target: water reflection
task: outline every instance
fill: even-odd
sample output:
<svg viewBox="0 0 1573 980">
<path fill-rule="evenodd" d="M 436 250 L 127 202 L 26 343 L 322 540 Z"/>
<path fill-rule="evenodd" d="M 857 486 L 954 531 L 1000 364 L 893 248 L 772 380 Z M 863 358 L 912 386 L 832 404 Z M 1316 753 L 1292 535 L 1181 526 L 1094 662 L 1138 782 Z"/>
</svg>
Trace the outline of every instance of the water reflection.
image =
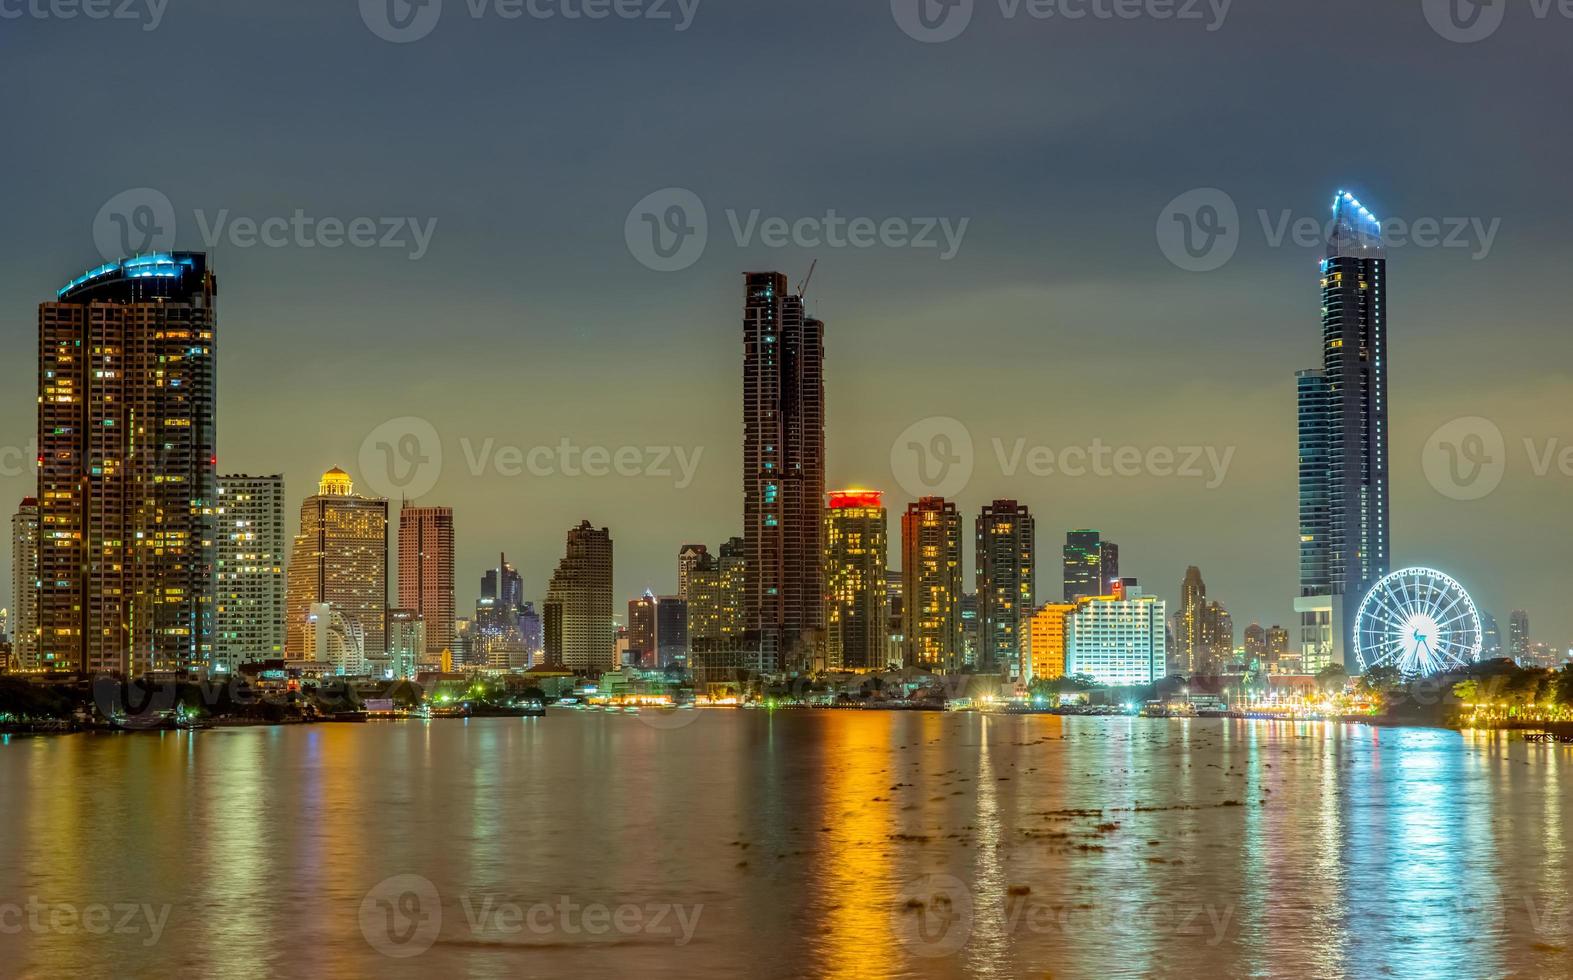
<svg viewBox="0 0 1573 980">
<path fill-rule="evenodd" d="M 1569 941 L 1568 771 L 1573 748 L 1526 744 L 1507 735 L 1291 723 L 987 716 L 933 713 L 711 711 L 671 731 L 623 714 L 92 737 L 16 738 L 0 744 L 0 967 L 5 976 L 90 974 L 226 977 L 330 975 L 820 976 L 1223 975 L 1549 975 L 1561 972 Z M 439 897 L 440 928 L 428 950 L 407 960 L 384 957 L 363 933 L 357 912 L 368 893 L 395 874 L 427 880 Z M 604 932 L 511 928 L 491 911 L 563 899 L 627 910 L 679 905 L 702 910 L 690 941 L 646 928 Z M 99 935 L 56 927 L 49 911 L 97 903 L 168 909 L 163 931 Z M 963 904 L 932 906 L 932 881 L 957 883 Z M 30 901 L 44 910 L 39 929 L 26 918 Z"/>
</svg>

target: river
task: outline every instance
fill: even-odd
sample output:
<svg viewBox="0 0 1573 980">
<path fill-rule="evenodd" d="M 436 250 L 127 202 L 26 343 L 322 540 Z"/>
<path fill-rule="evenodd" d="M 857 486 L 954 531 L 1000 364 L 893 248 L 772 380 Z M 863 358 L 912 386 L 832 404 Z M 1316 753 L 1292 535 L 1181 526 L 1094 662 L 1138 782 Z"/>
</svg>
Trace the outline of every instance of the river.
<svg viewBox="0 0 1573 980">
<path fill-rule="evenodd" d="M 548 717 L 7 738 L 0 747 L 0 974 L 9 977 L 653 977 L 1568 976 L 1571 968 L 1573 746 L 1530 745 L 1510 735 L 1328 724 L 852 711 L 691 711 L 634 715 L 553 710 Z"/>
</svg>

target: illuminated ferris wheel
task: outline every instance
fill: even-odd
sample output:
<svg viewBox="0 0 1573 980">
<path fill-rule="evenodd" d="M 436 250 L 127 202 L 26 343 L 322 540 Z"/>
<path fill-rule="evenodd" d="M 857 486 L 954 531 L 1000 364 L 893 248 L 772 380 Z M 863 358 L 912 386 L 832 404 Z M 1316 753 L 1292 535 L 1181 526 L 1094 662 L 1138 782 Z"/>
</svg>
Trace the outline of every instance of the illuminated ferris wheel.
<svg viewBox="0 0 1573 980">
<path fill-rule="evenodd" d="M 1361 601 L 1355 621 L 1353 643 L 1363 673 L 1379 666 L 1393 666 L 1406 676 L 1424 676 L 1474 663 L 1480 658 L 1483 644 L 1482 624 L 1474 601 L 1456 580 L 1434 569 L 1415 567 L 1393 572 L 1376 583 Z"/>
</svg>

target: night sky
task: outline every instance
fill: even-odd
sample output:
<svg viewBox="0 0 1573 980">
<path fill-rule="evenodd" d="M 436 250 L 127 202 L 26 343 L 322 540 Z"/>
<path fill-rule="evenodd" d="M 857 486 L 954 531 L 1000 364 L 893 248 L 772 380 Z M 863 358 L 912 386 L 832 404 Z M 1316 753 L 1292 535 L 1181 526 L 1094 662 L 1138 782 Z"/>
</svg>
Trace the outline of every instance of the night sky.
<svg viewBox="0 0 1573 980">
<path fill-rule="evenodd" d="M 388 419 L 422 417 L 440 434 L 444 465 L 425 502 L 457 509 L 459 611 L 472 609 L 482 569 L 505 549 L 539 602 L 569 526 L 586 517 L 614 532 L 618 601 L 646 588 L 673 592 L 678 545 L 741 534 L 741 271 L 779 268 L 798 280 L 817 258 L 808 306 L 827 323 L 828 483 L 885 488 L 893 518 L 910 497 L 892 472 L 891 443 L 930 416 L 959 419 L 975 444 L 974 474 L 957 496 L 967 522 L 996 495 L 1025 500 L 1039 517 L 1039 600 L 1057 597 L 1063 529 L 1096 526 L 1122 546 L 1122 571 L 1175 602 L 1186 565 L 1196 564 L 1237 625 L 1290 623 L 1297 584 L 1294 371 L 1320 365 L 1318 246 L 1271 238 L 1280 218 L 1326 220 L 1334 191 L 1346 187 L 1384 218 L 1435 219 L 1460 248 L 1408 243 L 1389 252 L 1391 462 L 1394 564 L 1429 564 L 1455 574 L 1506 627 L 1510 608 L 1528 608 L 1537 640 L 1573 642 L 1565 579 L 1570 490 L 1555 456 L 1573 437 L 1568 412 L 1570 155 L 1565 94 L 1573 21 L 1514 2 L 1497 32 L 1472 44 L 1445 40 L 1420 0 L 1236 0 L 1221 23 L 1205 3 L 1194 20 L 1008 17 L 997 0 L 979 0 L 964 33 L 945 43 L 919 43 L 885 0 L 704 0 L 691 20 L 670 0 L 667 20 L 471 17 L 471 0 L 448 0 L 429 36 L 394 44 L 375 33 L 379 2 L 170 0 L 155 27 L 143 0 L 128 8 L 142 20 L 33 17 L 19 0 L 3 0 L 0 42 L 6 140 L 0 358 L 0 493 L 6 516 L 32 488 L 37 303 L 100 258 L 107 201 L 149 187 L 172 203 L 176 247 L 211 251 L 220 282 L 220 472 L 286 473 L 290 524 L 323 469 L 340 464 L 362 481 L 361 443 Z M 1210 447 L 1233 456 L 1224 479 L 1004 474 L 993 440 L 1004 446 Z M 467 458 L 496 447 L 677 447 L 702 454 L 691 486 L 673 476 L 474 476 Z M 733 236 L 756 208 L 761 218 L 966 219 L 960 249 L 898 247 L 773 247 Z M 1486 418 L 1505 438 L 1505 476 L 1492 494 L 1464 501 L 1438 491 L 1421 464 L 1428 438 L 1457 417 Z M 648 269 L 624 235 L 635 203 L 664 188 L 685 188 L 705 204 L 709 238 L 699 260 L 675 273 Z M 1171 200 L 1197 188 L 1219 188 L 1238 209 L 1234 258 L 1211 272 L 1189 271 L 1167 258 L 1157 234 Z M 242 220 L 290 216 L 416 220 L 433 232 L 428 246 L 306 248 L 291 230 L 279 247 L 246 243 Z"/>
</svg>

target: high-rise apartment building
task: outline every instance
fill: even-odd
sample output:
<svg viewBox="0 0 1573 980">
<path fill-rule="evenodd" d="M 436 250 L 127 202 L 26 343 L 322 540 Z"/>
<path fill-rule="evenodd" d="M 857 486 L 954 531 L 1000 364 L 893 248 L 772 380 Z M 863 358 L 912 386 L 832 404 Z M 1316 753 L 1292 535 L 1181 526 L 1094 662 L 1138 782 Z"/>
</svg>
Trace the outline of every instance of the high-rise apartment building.
<svg viewBox="0 0 1573 980">
<path fill-rule="evenodd" d="M 976 590 L 979 608 L 979 635 L 978 670 L 983 673 L 1003 673 L 1014 678 L 1023 678 L 1022 653 L 1027 641 L 1025 626 L 1036 608 L 1035 566 L 1035 521 L 1028 507 L 1013 500 L 996 500 L 983 508 L 976 521 Z"/>
<path fill-rule="evenodd" d="M 1205 672 L 1205 665 L 1207 645 L 1207 589 L 1199 568 L 1190 565 L 1186 571 L 1181 590 L 1180 619 L 1177 637 L 1179 648 L 1172 669 L 1187 676 L 1199 671 Z"/>
<path fill-rule="evenodd" d="M 285 641 L 286 563 L 284 478 L 280 475 L 262 476 L 226 475 L 218 477 L 218 527 L 215 568 L 214 667 L 231 673 L 243 664 L 284 658 Z"/>
<path fill-rule="evenodd" d="M 1075 611 L 1067 613 L 1066 640 L 1066 672 L 1071 675 L 1086 675 L 1105 685 L 1116 686 L 1147 685 L 1163 678 L 1166 670 L 1166 603 L 1157 597 L 1145 595 L 1140 588 L 1125 580 L 1115 585 L 1110 595 L 1077 600 Z"/>
<path fill-rule="evenodd" d="M 559 563 L 551 580 L 544 608 L 543 623 L 547 663 L 571 670 L 598 673 L 614 668 L 614 642 L 616 627 L 613 618 L 612 582 L 613 576 L 613 542 L 607 529 L 596 529 L 586 520 L 568 531 L 565 556 Z"/>
<path fill-rule="evenodd" d="M 1078 598 L 1103 595 L 1107 594 L 1113 582 L 1119 579 L 1119 552 L 1116 544 L 1102 540 L 1100 530 L 1073 530 L 1067 532 L 1063 555 L 1063 597 L 1066 602 L 1073 602 Z"/>
<path fill-rule="evenodd" d="M 1066 675 L 1066 660 L 1067 616 L 1077 608 L 1076 602 L 1063 603 L 1049 602 L 1038 608 L 1031 617 L 1027 626 L 1029 674 L 1023 679 L 1054 679 Z"/>
<path fill-rule="evenodd" d="M 888 558 L 887 514 L 880 491 L 831 491 L 825 512 L 826 660 L 830 669 L 857 671 L 883 670 L 887 665 L 889 655 L 886 577 Z"/>
<path fill-rule="evenodd" d="M 655 601 L 655 666 L 663 669 L 674 666 L 686 666 L 689 657 L 690 647 L 688 602 L 679 595 L 659 596 Z"/>
<path fill-rule="evenodd" d="M 381 663 L 385 666 L 388 676 L 395 679 L 412 679 L 417 672 L 419 663 L 428 653 L 425 622 L 417 610 L 400 608 L 388 610 L 388 629 L 387 652 Z"/>
<path fill-rule="evenodd" d="M 437 653 L 452 647 L 456 609 L 454 531 L 453 512 L 449 507 L 416 507 L 405 503 L 400 507 L 398 539 L 398 601 L 401 608 L 415 612 L 422 619 L 424 639 L 429 649 L 421 652 Z"/>
<path fill-rule="evenodd" d="M 216 480 L 215 279 L 202 253 L 158 253 L 103 264 L 68 283 L 39 308 L 38 432 L 40 552 L 37 659 L 45 669 L 90 674 L 109 672 L 128 674 L 206 666 L 212 656 Z"/>
<path fill-rule="evenodd" d="M 19 670 L 39 670 L 38 648 L 39 550 L 39 509 L 37 498 L 28 497 L 23 499 L 12 519 L 12 621 L 9 626 L 11 633 L 14 658 Z"/>
<path fill-rule="evenodd" d="M 306 498 L 302 505 L 299 531 L 295 538 L 287 573 L 286 626 L 285 650 L 288 660 L 317 659 L 322 648 L 318 637 L 325 622 L 329 631 L 360 639 L 365 656 L 380 657 L 386 652 L 388 600 L 388 500 L 357 495 L 350 476 L 336 467 L 323 474 L 316 495 Z M 316 607 L 325 606 L 330 615 L 324 616 Z M 355 659 L 352 653 L 343 658 L 347 664 Z"/>
<path fill-rule="evenodd" d="M 629 601 L 626 624 L 628 664 L 650 670 L 657 666 L 657 651 L 656 628 L 657 600 L 653 592 L 647 590 L 643 595 Z"/>
<path fill-rule="evenodd" d="M 744 632 L 746 619 L 745 543 L 743 538 L 733 537 L 721 545 L 718 554 L 702 554 L 689 573 L 689 630 L 691 647 L 695 641 L 738 636 Z"/>
<path fill-rule="evenodd" d="M 744 335 L 744 526 L 748 630 L 759 632 L 759 669 L 769 672 L 805 658 L 810 632 L 824 628 L 824 592 L 822 576 L 825 433 L 823 323 L 807 315 L 802 296 L 790 292 L 786 275 L 775 272 L 745 274 Z"/>
<path fill-rule="evenodd" d="M 1522 664 L 1531 657 L 1531 642 L 1529 618 L 1526 610 L 1513 610 L 1510 615 L 1509 638 L 1509 657 Z"/>
<path fill-rule="evenodd" d="M 1386 259 L 1380 221 L 1350 193 L 1339 191 L 1333 203 L 1332 232 L 1320 271 L 1323 359 L 1321 369 L 1299 372 L 1296 379 L 1299 422 L 1300 593 L 1295 606 L 1300 618 L 1303 669 L 1313 673 L 1330 664 L 1357 667 L 1348 651 L 1346 614 L 1356 608 L 1371 585 L 1389 571 L 1388 405 L 1386 395 Z"/>
<path fill-rule="evenodd" d="M 955 504 L 938 497 L 925 497 L 910 504 L 902 519 L 903 629 L 906 647 L 905 664 L 959 672 L 963 664 L 961 521 Z"/>
<path fill-rule="evenodd" d="M 685 544 L 679 549 L 678 564 L 678 596 L 685 600 L 689 598 L 688 593 L 691 572 L 693 568 L 705 559 L 709 554 L 707 546 L 703 544 Z"/>
</svg>

